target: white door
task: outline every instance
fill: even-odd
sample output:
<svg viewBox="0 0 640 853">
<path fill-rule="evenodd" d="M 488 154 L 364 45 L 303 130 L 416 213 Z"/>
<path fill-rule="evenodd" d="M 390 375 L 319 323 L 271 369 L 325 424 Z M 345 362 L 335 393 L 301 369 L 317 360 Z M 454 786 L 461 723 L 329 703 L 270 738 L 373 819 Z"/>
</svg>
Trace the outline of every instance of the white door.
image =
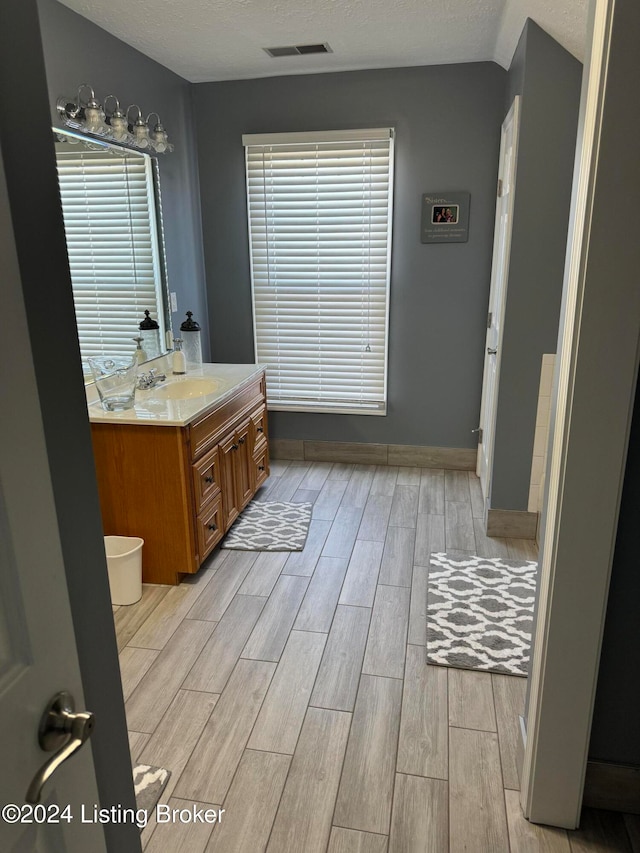
<svg viewBox="0 0 640 853">
<path fill-rule="evenodd" d="M 9 212 L 4 168 L 0 158 L 0 256 L 2 260 L 2 313 L 7 320 L 0 336 L 0 550 L 0 746 L 2 758 L 0 776 L 0 806 L 5 806 L 0 819 L 0 850 L 16 853 L 102 853 L 106 850 L 103 825 L 82 822 L 81 806 L 90 809 L 99 801 L 90 743 L 84 745 L 57 769 L 42 790 L 41 805 L 34 807 L 24 802 L 35 773 L 56 753 L 39 748 L 38 729 L 44 708 L 56 693 L 65 689 L 74 697 L 77 711 L 84 711 L 84 700 L 52 490 L 13 233 Z M 74 724 L 76 730 L 84 726 L 81 718 Z"/>
<path fill-rule="evenodd" d="M 516 170 L 520 96 L 516 96 L 502 127 L 492 269 L 490 296 L 489 301 L 480 424 L 477 470 L 481 483 L 485 506 L 490 495 L 501 351 L 510 253 Z"/>
</svg>

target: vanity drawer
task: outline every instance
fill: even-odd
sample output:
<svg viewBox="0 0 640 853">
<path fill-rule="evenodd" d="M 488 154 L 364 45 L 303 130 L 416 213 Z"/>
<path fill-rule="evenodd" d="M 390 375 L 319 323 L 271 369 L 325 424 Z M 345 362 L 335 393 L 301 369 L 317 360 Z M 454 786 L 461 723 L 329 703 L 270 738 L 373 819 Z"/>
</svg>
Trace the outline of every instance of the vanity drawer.
<svg viewBox="0 0 640 853">
<path fill-rule="evenodd" d="M 192 459 L 197 459 L 201 454 L 220 442 L 223 438 L 233 427 L 235 422 L 247 416 L 249 412 L 253 411 L 264 401 L 264 375 L 252 382 L 236 394 L 232 399 L 198 421 L 189 426 L 189 437 Z"/>
<path fill-rule="evenodd" d="M 196 523 L 199 555 L 200 564 L 221 539 L 223 535 L 222 502 L 221 494 L 217 496 L 213 501 L 196 519 Z"/>
<path fill-rule="evenodd" d="M 265 446 L 255 452 L 253 456 L 255 476 L 255 483 L 254 488 L 256 489 L 269 477 L 269 469 L 268 450 L 266 444 Z"/>
<path fill-rule="evenodd" d="M 217 446 L 196 463 L 192 465 L 192 469 L 196 507 L 196 512 L 199 513 L 202 507 L 212 498 L 219 493 L 221 487 L 219 457 Z"/>
</svg>

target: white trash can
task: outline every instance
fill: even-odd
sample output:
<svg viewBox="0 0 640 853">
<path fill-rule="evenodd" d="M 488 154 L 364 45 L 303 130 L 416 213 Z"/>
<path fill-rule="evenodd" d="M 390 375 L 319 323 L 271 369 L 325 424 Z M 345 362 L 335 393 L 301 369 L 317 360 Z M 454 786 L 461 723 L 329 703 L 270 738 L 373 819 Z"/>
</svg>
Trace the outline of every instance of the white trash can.
<svg viewBox="0 0 640 853">
<path fill-rule="evenodd" d="M 142 596 L 142 547 L 145 541 L 138 537 L 112 536 L 105 536 L 104 538 L 112 605 L 129 605 L 138 601 Z"/>
</svg>

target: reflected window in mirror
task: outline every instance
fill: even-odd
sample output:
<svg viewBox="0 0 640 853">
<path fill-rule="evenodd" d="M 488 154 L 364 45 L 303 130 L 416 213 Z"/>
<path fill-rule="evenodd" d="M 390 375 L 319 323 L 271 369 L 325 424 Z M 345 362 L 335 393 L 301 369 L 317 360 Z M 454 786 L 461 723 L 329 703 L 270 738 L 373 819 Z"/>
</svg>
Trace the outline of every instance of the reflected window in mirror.
<svg viewBox="0 0 640 853">
<path fill-rule="evenodd" d="M 96 355 L 133 355 L 136 345 L 133 339 L 140 335 L 139 326 L 147 310 L 158 323 L 161 352 L 165 351 L 165 333 L 169 326 L 166 305 L 166 283 L 156 163 L 149 155 L 107 143 L 83 140 L 73 135 L 57 130 L 56 157 L 79 340 L 85 378 L 90 378 L 87 358 Z"/>
</svg>

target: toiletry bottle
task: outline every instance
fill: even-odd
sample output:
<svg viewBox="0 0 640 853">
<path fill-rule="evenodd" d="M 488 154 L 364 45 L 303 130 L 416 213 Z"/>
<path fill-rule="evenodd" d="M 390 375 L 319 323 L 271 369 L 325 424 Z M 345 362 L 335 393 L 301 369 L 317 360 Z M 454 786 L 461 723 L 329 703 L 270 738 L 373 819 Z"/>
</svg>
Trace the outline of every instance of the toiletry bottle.
<svg viewBox="0 0 640 853">
<path fill-rule="evenodd" d="M 173 340 L 175 348 L 172 359 L 172 372 L 176 375 L 184 375 L 186 372 L 186 361 L 184 352 L 182 350 L 182 339 L 178 338 L 174 338 Z"/>
<path fill-rule="evenodd" d="M 186 314 L 187 319 L 181 323 L 180 330 L 184 344 L 184 351 L 186 360 L 190 370 L 200 368 L 202 364 L 201 328 L 197 322 L 192 319 L 193 315 L 191 311 L 187 311 Z"/>
<path fill-rule="evenodd" d="M 133 338 L 133 341 L 137 343 L 137 347 L 135 352 L 135 356 L 137 364 L 139 365 L 147 361 L 147 356 L 146 352 L 142 347 L 143 338 L 140 336 Z"/>
</svg>

